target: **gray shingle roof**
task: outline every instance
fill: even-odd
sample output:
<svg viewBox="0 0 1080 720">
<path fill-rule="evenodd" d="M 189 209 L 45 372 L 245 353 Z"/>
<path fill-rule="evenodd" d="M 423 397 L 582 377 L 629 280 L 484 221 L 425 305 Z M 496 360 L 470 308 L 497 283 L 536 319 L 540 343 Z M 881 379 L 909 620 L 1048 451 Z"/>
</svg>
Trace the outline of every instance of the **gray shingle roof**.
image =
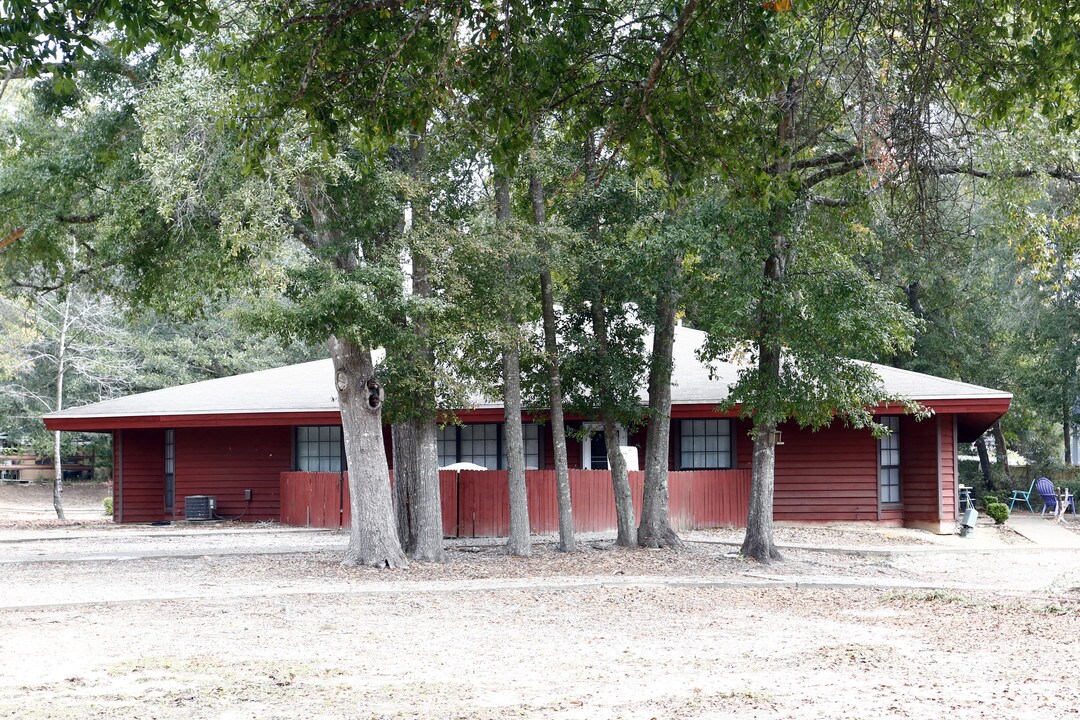
<svg viewBox="0 0 1080 720">
<path fill-rule="evenodd" d="M 293 413 L 332 412 L 338 409 L 331 361 L 327 359 L 152 391 L 69 409 L 45 417 L 58 419 L 271 413 Z M 729 388 L 736 380 L 739 366 L 733 363 L 711 363 L 714 377 L 710 377 L 710 366 L 699 361 L 695 353 L 704 341 L 705 333 L 679 326 L 675 335 L 673 404 L 717 404 L 725 399 Z M 879 365 L 873 365 L 888 391 L 921 401 L 1012 398 L 1008 392 Z M 477 398 L 476 407 L 499 407 L 501 403 Z"/>
</svg>

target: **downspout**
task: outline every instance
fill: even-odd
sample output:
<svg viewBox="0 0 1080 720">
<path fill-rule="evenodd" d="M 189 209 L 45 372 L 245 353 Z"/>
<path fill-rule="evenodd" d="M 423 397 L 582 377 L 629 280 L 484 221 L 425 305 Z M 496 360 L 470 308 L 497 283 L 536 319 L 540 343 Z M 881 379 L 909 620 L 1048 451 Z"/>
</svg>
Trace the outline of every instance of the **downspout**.
<svg viewBox="0 0 1080 720">
<path fill-rule="evenodd" d="M 954 514 L 956 520 L 959 520 L 959 484 L 958 457 L 958 415 L 953 413 L 952 451 L 953 463 L 953 481 L 957 499 L 954 506 L 955 510 Z"/>
<path fill-rule="evenodd" d="M 123 523 L 123 504 L 124 500 L 123 485 L 123 429 L 117 430 L 118 456 L 118 476 L 117 509 L 117 523 Z"/>
<path fill-rule="evenodd" d="M 937 515 L 938 531 L 939 533 L 943 519 L 943 482 L 941 462 L 942 456 L 942 442 L 940 416 L 935 414 L 936 432 L 936 460 L 935 464 L 936 468 L 937 488 Z M 954 494 L 956 494 L 956 489 L 954 486 Z"/>
</svg>

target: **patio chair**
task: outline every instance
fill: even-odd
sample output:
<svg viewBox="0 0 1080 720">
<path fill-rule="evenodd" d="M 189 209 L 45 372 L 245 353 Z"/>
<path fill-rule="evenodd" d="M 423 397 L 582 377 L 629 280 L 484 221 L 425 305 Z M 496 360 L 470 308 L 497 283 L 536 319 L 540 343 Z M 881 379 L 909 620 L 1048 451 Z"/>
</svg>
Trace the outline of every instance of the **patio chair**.
<svg viewBox="0 0 1080 720">
<path fill-rule="evenodd" d="M 1022 500 L 1028 507 L 1030 512 L 1034 512 L 1030 502 L 1030 496 L 1034 491 L 1037 480 L 1033 480 L 1027 491 L 1017 490 L 1013 490 L 1009 505 L 1010 513 L 1012 512 L 1015 501 Z"/>
<path fill-rule="evenodd" d="M 1044 503 L 1042 514 L 1045 514 L 1048 510 L 1056 513 L 1058 500 L 1054 486 L 1048 478 L 1042 477 L 1035 481 L 1035 487 L 1042 499 Z M 1074 516 L 1076 516 L 1075 501 L 1075 497 L 1067 497 L 1068 504 L 1065 509 L 1067 511 L 1071 509 Z"/>
</svg>

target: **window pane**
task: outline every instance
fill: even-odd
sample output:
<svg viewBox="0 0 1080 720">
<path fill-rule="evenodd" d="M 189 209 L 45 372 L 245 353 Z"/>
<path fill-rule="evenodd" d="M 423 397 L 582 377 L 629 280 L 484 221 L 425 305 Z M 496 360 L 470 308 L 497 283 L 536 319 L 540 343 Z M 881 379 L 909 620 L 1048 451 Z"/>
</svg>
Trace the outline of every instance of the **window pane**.
<svg viewBox="0 0 1080 720">
<path fill-rule="evenodd" d="M 296 447 L 297 469 L 301 471 L 314 472 L 340 472 L 343 466 L 342 453 L 342 428 L 338 426 L 299 426 L 296 430 Z"/>
<path fill-rule="evenodd" d="M 713 469 L 730 467 L 731 453 L 730 420 L 713 418 L 696 420 L 682 420 L 680 425 L 681 435 L 681 451 L 680 455 L 681 467 L 688 469 Z"/>
</svg>

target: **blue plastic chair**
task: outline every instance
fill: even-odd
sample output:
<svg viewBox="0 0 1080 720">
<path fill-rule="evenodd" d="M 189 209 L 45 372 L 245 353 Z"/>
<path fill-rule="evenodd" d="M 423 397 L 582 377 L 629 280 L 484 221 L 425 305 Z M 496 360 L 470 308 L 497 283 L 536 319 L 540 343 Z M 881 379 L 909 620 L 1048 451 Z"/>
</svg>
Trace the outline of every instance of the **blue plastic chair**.
<svg viewBox="0 0 1080 720">
<path fill-rule="evenodd" d="M 1009 508 L 1011 513 L 1014 505 L 1017 500 L 1022 500 L 1028 507 L 1030 512 L 1034 512 L 1030 502 L 1030 495 L 1034 491 L 1037 480 L 1033 480 L 1028 490 L 1029 491 L 1015 490 L 1012 491 L 1012 496 L 1010 500 Z"/>
<path fill-rule="evenodd" d="M 1044 505 L 1042 512 L 1043 516 L 1047 511 L 1056 512 L 1058 502 L 1054 486 L 1048 478 L 1042 477 L 1036 480 L 1035 487 L 1039 494 L 1042 498 Z M 1075 501 L 1075 497 L 1069 497 L 1068 504 L 1065 509 L 1067 511 L 1071 509 L 1074 516 L 1076 516 Z"/>
</svg>

